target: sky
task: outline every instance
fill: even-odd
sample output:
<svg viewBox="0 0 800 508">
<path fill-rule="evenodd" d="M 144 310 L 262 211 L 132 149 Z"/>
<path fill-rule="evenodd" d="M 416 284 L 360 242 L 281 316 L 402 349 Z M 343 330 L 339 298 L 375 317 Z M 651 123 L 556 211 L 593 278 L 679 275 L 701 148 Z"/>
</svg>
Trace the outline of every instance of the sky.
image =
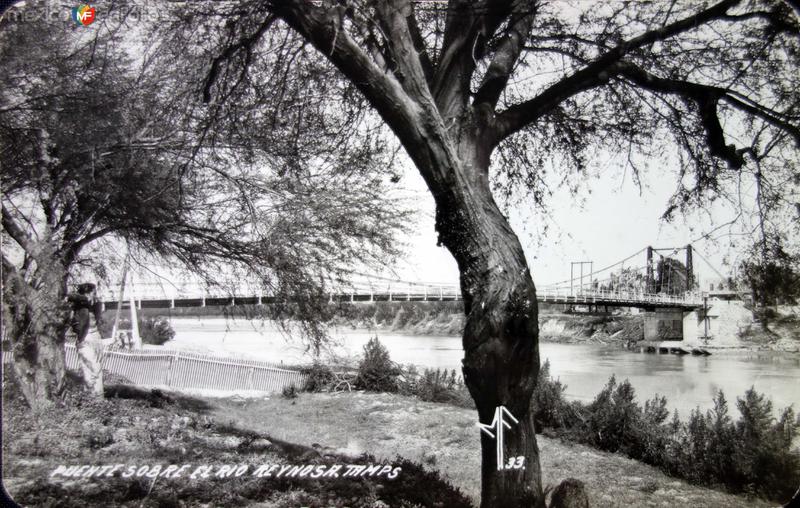
<svg viewBox="0 0 800 508">
<path fill-rule="evenodd" d="M 542 218 L 520 206 L 508 211 L 509 221 L 520 238 L 537 287 L 570 278 L 570 263 L 574 261 L 592 261 L 596 269 L 615 263 L 650 245 L 657 248 L 685 246 L 689 243 L 721 273 L 727 276 L 732 269 L 724 264 L 725 257 L 736 262 L 741 253 L 730 249 L 725 237 L 711 241 L 699 239 L 702 234 L 732 216 L 730 211 L 720 208 L 695 214 L 687 218 L 678 215 L 672 224 L 660 220 L 676 182 L 675 172 L 668 168 L 646 177 L 641 190 L 621 167 L 615 166 L 586 183 L 591 193 L 582 193 L 583 203 L 578 203 L 564 190 L 556 192 L 549 202 L 551 226 L 545 237 L 540 236 Z M 434 228 L 434 202 L 419 174 L 409 165 L 404 174 L 403 182 L 415 197 L 419 213 L 418 226 L 406 240 L 409 246 L 406 256 L 394 268 L 399 279 L 425 282 L 458 283 L 458 270 L 455 261 L 445 248 L 436 246 L 436 234 Z M 720 279 L 717 274 L 695 255 L 694 267 L 701 280 Z M 637 267 L 645 264 L 645 254 L 631 260 Z M 677 257 L 683 261 L 682 251 Z"/>
</svg>

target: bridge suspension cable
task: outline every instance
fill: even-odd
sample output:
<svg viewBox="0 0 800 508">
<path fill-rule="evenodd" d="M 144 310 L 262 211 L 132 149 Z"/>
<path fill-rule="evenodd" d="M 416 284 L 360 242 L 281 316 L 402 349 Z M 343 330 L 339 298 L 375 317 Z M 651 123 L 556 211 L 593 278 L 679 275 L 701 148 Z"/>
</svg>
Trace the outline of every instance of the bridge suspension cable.
<svg viewBox="0 0 800 508">
<path fill-rule="evenodd" d="M 612 264 L 592 272 L 593 274 L 597 274 L 622 264 L 631 259 L 632 259 L 646 251 L 646 247 L 623 259 Z M 542 284 L 543 287 L 552 287 L 571 282 L 571 279 L 566 279 L 561 281 L 546 284 Z"/>
</svg>

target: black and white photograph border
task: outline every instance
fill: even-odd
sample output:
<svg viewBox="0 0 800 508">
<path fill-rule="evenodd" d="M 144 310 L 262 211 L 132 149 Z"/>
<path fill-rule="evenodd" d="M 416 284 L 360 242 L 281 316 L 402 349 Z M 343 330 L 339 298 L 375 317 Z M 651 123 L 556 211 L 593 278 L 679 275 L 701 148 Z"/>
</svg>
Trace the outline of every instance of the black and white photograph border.
<svg viewBox="0 0 800 508">
<path fill-rule="evenodd" d="M 100 0 L 92 2 L 0 1 L 0 154 L 2 345 L 2 493 L 9 505 L 32 507 L 596 507 L 640 506 L 771 507 L 800 505 L 800 4 L 794 0 L 668 0 L 654 3 L 613 0 Z"/>
</svg>

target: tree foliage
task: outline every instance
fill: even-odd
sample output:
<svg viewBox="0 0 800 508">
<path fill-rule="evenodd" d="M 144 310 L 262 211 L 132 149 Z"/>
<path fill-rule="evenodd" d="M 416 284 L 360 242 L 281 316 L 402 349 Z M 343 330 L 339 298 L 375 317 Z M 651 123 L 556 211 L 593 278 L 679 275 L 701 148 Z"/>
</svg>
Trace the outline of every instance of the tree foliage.
<svg viewBox="0 0 800 508">
<path fill-rule="evenodd" d="M 751 256 L 740 265 L 740 273 L 744 283 L 751 290 L 754 303 L 761 307 L 774 306 L 780 304 L 795 304 L 800 296 L 800 258 L 791 254 L 777 244 L 770 246 L 759 246 L 751 251 Z"/>
<path fill-rule="evenodd" d="M 316 154 L 276 147 L 269 131 L 280 129 L 259 118 L 226 122 L 205 107 L 186 79 L 186 67 L 173 64 L 176 54 L 160 50 L 127 28 L 123 1 L 113 5 L 123 12 L 89 31 L 44 17 L 45 5 L 27 6 L 26 17 L 5 17 L 0 28 L 0 59 L 4 72 L 0 79 L 0 151 L 2 155 L 3 295 L 6 329 L 17 359 L 32 358 L 27 372 L 48 370 L 36 365 L 37 352 L 45 351 L 44 335 L 54 358 L 63 339 L 62 299 L 77 274 L 93 270 L 98 278 L 107 279 L 115 263 L 119 266 L 127 248 L 141 264 L 157 260 L 188 271 L 214 285 L 243 279 L 293 310 L 316 345 L 325 335 L 319 323 L 326 315 L 328 290 L 334 281 L 346 278 L 354 263 L 373 264 L 391 258 L 399 251 L 393 235 L 404 228 L 411 216 L 388 191 L 384 154 L 374 146 L 362 146 L 358 155 L 337 145 L 344 135 L 307 131 L 301 138 Z M 300 115 L 310 122 L 322 120 L 324 111 Z M 63 365 L 51 374 L 57 392 Z M 41 393 L 45 401 L 53 395 Z"/>
</svg>

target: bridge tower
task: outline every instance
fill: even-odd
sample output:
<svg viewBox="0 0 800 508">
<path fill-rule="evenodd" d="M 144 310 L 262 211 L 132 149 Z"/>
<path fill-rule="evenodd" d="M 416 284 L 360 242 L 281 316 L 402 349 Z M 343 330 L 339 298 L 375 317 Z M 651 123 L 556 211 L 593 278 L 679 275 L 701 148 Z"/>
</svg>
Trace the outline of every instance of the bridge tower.
<svg viewBox="0 0 800 508">
<path fill-rule="evenodd" d="M 691 244 L 687 244 L 686 248 L 686 261 L 685 265 L 686 269 L 687 279 L 686 287 L 687 291 L 691 292 L 694 287 L 693 264 L 693 249 Z"/>
<path fill-rule="evenodd" d="M 654 276 L 653 261 L 653 250 L 652 246 L 648 246 L 646 250 L 647 261 L 646 264 L 645 292 L 650 294 L 655 292 Z"/>
</svg>

